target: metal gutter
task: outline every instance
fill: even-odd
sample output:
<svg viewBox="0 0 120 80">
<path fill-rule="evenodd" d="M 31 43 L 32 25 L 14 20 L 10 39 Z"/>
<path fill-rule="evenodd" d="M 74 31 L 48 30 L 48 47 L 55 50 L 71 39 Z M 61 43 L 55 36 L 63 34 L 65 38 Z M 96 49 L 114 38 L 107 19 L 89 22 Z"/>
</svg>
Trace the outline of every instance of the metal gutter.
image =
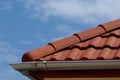
<svg viewBox="0 0 120 80">
<path fill-rule="evenodd" d="M 27 62 L 12 64 L 10 64 L 14 69 L 20 72 L 24 75 L 31 79 L 32 80 L 39 80 L 29 75 L 29 71 L 51 71 L 66 70 L 88 70 L 93 69 L 91 70 L 98 69 L 120 69 L 120 60 L 80 60 L 78 61 L 39 61 Z"/>
<path fill-rule="evenodd" d="M 40 71 L 44 71 L 46 68 L 45 63 L 43 62 L 24 62 L 22 63 L 10 64 L 15 70 L 22 71 L 29 71 L 38 70 L 39 68 Z"/>
<path fill-rule="evenodd" d="M 81 70 L 96 69 L 120 69 L 120 61 L 105 61 L 107 60 L 103 61 L 93 60 L 92 61 L 90 60 L 87 60 L 83 61 L 72 61 L 68 62 L 70 61 L 62 62 L 47 62 L 47 66 L 48 70 Z"/>
<path fill-rule="evenodd" d="M 81 60 L 77 61 L 42 61 L 26 62 L 14 64 L 10 64 L 14 69 L 21 72 L 22 71 L 39 71 L 37 70 L 41 71 L 45 71 L 60 70 L 81 70 L 96 69 L 120 69 L 120 60 L 86 60 L 80 61 Z"/>
</svg>

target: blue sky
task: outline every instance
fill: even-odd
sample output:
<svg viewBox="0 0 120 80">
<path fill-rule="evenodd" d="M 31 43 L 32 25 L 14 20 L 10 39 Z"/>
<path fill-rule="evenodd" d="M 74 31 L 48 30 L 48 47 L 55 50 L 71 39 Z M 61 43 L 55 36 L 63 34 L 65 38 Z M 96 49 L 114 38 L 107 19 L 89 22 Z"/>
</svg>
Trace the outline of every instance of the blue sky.
<svg viewBox="0 0 120 80">
<path fill-rule="evenodd" d="M 0 70 L 2 74 L 0 74 L 0 79 L 3 80 L 30 80 L 19 73 L 12 69 L 9 65 L 9 64 L 13 63 L 17 63 L 21 62 L 21 58 L 23 54 L 27 51 L 46 45 L 49 42 L 63 38 L 71 35 L 74 33 L 82 31 L 96 26 L 101 23 L 117 19 L 120 17 L 120 0 L 0 0 Z"/>
</svg>

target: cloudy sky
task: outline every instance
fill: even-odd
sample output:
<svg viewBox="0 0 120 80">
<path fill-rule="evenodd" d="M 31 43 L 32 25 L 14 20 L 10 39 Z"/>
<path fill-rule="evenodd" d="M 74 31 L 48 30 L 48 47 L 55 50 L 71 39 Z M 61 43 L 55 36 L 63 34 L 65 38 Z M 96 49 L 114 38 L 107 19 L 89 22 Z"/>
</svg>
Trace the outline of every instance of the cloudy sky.
<svg viewBox="0 0 120 80">
<path fill-rule="evenodd" d="M 3 80 L 14 80 L 30 80 L 19 73 L 12 69 L 8 64 L 21 62 L 21 58 L 23 54 L 27 51 L 40 47 L 47 44 L 49 42 L 63 38 L 73 34 L 74 33 L 78 32 L 97 26 L 98 24 L 117 19 L 120 17 L 120 0 L 0 0 L 0 72 L 1 70 L 0 79 Z"/>
</svg>

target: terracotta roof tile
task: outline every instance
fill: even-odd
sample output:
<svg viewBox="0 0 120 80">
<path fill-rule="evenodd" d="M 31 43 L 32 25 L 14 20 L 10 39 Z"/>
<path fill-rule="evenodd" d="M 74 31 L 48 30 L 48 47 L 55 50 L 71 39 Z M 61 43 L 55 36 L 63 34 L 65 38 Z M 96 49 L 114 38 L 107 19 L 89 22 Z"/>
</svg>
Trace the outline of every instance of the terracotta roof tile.
<svg viewBox="0 0 120 80">
<path fill-rule="evenodd" d="M 76 44 L 76 43 L 80 42 L 80 40 L 77 36 L 73 35 L 75 36 L 71 36 L 60 40 L 49 43 L 51 45 L 55 48 L 56 52 L 57 51 L 64 48 L 69 46 L 72 45 Z"/>
<path fill-rule="evenodd" d="M 92 29 L 81 32 L 75 34 L 73 35 L 77 35 L 81 40 L 82 41 L 87 40 L 88 39 L 99 35 L 105 33 L 105 31 L 101 26 L 97 26 L 99 27 L 96 27 Z"/>
<path fill-rule="evenodd" d="M 120 27 L 120 19 L 119 19 L 106 23 L 98 25 L 101 26 L 106 30 L 104 31 L 111 31 L 112 30 Z"/>
<path fill-rule="evenodd" d="M 47 45 L 37 49 L 32 50 L 28 52 L 23 55 L 22 60 L 24 62 L 29 61 L 51 60 L 84 60 L 107 60 L 116 59 L 120 59 L 120 19 L 114 21 L 112 21 L 98 26 L 98 27 L 85 31 L 77 33 L 76 33 L 72 36 L 56 41 L 52 42 Z"/>
<path fill-rule="evenodd" d="M 75 49 L 72 49 L 68 56 L 67 55 L 66 60 L 78 60 L 82 54 L 83 52 L 84 51 L 77 48 L 73 48 Z"/>
<path fill-rule="evenodd" d="M 64 53 L 64 51 L 60 51 L 62 52 L 57 52 L 57 53 L 52 55 L 50 60 L 63 60 L 61 59 Z"/>
<path fill-rule="evenodd" d="M 116 47 L 115 46 L 116 41 L 115 43 L 116 39 L 114 36 L 110 36 L 105 43 L 104 46 L 112 47 Z"/>
<path fill-rule="evenodd" d="M 120 30 L 118 29 L 119 30 L 115 30 L 109 33 L 107 33 L 100 36 L 105 37 L 111 36 L 114 35 L 112 36 L 120 37 L 119 33 L 120 35 Z"/>
<path fill-rule="evenodd" d="M 120 47 L 119 50 L 118 49 L 115 55 L 114 54 L 114 59 L 120 59 Z"/>
<path fill-rule="evenodd" d="M 112 55 L 110 53 L 113 51 L 109 48 L 103 48 L 105 49 L 101 50 L 100 54 L 98 55 L 97 59 L 112 59 L 110 56 Z M 113 54 L 113 53 L 112 52 L 112 54 Z"/>
<path fill-rule="evenodd" d="M 33 60 L 39 60 L 39 58 L 50 54 L 56 51 L 54 49 L 51 45 L 45 45 L 47 46 L 43 46 L 43 47 L 32 50 L 23 55 L 22 61 L 28 61 L 32 59 Z"/>
</svg>

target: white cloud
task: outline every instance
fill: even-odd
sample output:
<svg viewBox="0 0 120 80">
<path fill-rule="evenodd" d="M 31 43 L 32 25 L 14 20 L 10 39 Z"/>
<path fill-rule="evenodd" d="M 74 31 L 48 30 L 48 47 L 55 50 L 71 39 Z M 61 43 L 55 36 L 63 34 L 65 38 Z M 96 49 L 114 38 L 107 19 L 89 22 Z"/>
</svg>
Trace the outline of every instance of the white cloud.
<svg viewBox="0 0 120 80">
<path fill-rule="evenodd" d="M 120 0 L 103 0 L 105 1 L 99 0 L 43 0 L 45 1 L 39 0 L 26 0 L 26 6 L 27 10 L 33 11 L 33 15 L 40 18 L 41 20 L 48 19 L 52 16 L 56 17 L 60 17 L 64 19 L 76 21 L 81 22 L 81 21 L 85 23 L 94 22 L 94 23 L 99 21 L 110 20 L 115 19 L 120 17 L 120 4 L 119 6 Z"/>
</svg>

